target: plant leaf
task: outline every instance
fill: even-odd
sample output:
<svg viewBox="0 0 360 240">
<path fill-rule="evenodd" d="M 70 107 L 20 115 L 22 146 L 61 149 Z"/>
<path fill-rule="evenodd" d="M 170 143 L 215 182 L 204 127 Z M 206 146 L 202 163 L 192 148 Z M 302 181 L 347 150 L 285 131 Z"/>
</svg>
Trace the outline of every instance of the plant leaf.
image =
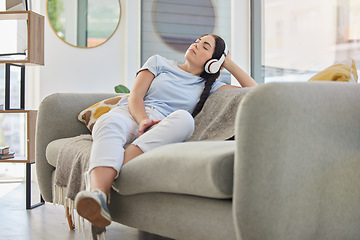
<svg viewBox="0 0 360 240">
<path fill-rule="evenodd" d="M 118 93 L 130 93 L 130 90 L 125 86 L 121 84 L 116 86 L 115 87 L 115 92 Z"/>
</svg>

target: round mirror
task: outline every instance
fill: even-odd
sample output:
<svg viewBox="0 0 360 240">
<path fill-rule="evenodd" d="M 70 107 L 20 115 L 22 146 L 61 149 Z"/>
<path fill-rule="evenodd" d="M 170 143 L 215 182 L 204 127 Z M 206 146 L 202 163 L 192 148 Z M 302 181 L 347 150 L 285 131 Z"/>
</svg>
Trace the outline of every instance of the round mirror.
<svg viewBox="0 0 360 240">
<path fill-rule="evenodd" d="M 69 44 L 73 46 L 85 48 L 90 48 L 98 46 L 104 43 L 111 38 L 111 37 L 115 32 L 119 24 L 121 16 L 121 9 L 120 0 L 48 0 L 47 5 L 47 13 L 50 24 L 57 36 Z"/>
</svg>

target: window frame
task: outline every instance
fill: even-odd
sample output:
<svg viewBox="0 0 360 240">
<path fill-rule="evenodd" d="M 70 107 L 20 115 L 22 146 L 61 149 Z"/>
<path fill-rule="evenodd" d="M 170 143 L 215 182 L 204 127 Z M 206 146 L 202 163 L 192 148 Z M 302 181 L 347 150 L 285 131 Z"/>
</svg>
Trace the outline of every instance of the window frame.
<svg viewBox="0 0 360 240">
<path fill-rule="evenodd" d="M 250 46 L 251 50 L 250 53 L 250 57 L 251 75 L 257 83 L 264 83 L 264 78 L 262 75 L 262 37 L 262 18 L 263 0 L 250 0 L 250 12 L 251 10 L 250 17 L 250 42 L 251 40 Z"/>
</svg>

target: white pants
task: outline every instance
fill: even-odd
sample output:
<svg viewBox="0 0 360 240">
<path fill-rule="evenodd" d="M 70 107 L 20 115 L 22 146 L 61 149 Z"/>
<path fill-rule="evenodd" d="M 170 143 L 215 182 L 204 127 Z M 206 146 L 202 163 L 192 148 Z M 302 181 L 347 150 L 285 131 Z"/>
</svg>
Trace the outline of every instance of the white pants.
<svg viewBox="0 0 360 240">
<path fill-rule="evenodd" d="M 123 162 L 125 148 L 130 144 L 136 145 L 144 152 L 166 144 L 181 142 L 189 139 L 193 133 L 194 129 L 194 120 L 190 113 L 184 110 L 178 110 L 165 117 L 155 109 L 146 107 L 145 110 L 150 119 L 161 119 L 161 122 L 155 125 L 149 130 L 137 138 L 138 124 L 130 113 L 127 106 L 121 106 L 113 109 L 99 118 L 93 128 L 92 134 L 93 142 L 90 159 L 89 173 L 94 167 L 104 166 L 114 168 L 117 172 L 117 177 Z"/>
</svg>

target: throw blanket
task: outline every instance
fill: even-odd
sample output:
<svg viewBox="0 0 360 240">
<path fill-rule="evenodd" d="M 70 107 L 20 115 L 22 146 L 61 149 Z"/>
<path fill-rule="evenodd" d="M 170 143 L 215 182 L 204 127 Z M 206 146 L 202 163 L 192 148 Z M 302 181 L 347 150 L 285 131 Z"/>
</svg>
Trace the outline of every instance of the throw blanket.
<svg viewBox="0 0 360 240">
<path fill-rule="evenodd" d="M 77 193 L 85 189 L 85 183 L 84 174 L 87 170 L 89 165 L 89 161 L 92 143 L 92 139 L 91 135 L 82 135 L 70 139 L 67 143 L 63 145 L 59 151 L 55 173 L 54 202 L 69 208 L 70 215 L 74 217 L 74 200 Z M 241 99 L 251 88 L 240 88 L 242 89 L 226 90 L 212 94 L 207 100 L 201 112 L 195 117 L 195 129 L 194 134 L 189 141 L 210 140 L 226 140 L 234 135 L 234 126 L 237 109 Z"/>
<path fill-rule="evenodd" d="M 195 130 L 193 135 L 189 141 L 212 140 L 225 140 L 230 138 L 234 136 L 234 128 L 236 115 L 238 107 L 243 96 L 253 88 L 241 88 L 239 89 L 233 89 L 216 92 L 210 95 L 206 101 L 203 108 L 199 114 L 195 118 Z"/>
<path fill-rule="evenodd" d="M 74 200 L 77 193 L 85 189 L 85 178 L 84 174 L 87 170 L 89 165 L 89 160 L 92 144 L 92 138 L 90 134 L 86 135 L 82 135 L 72 138 L 62 146 L 59 151 L 55 173 L 54 190 L 54 204 L 59 204 L 64 205 L 65 209 L 69 207 L 69 215 L 71 216 L 73 223 L 75 223 L 74 214 Z M 80 223 L 80 216 L 78 219 L 79 233 L 81 228 L 86 239 L 84 221 L 82 218 L 82 226 Z M 88 236 L 92 236 L 91 232 Z"/>
<path fill-rule="evenodd" d="M 66 143 L 62 146 L 59 152 L 57 162 L 55 174 L 55 184 L 57 188 L 64 189 L 66 188 L 65 198 L 57 198 L 60 202 L 66 199 L 74 200 L 77 193 L 80 191 L 85 189 L 85 185 L 84 174 L 87 170 L 89 165 L 89 160 L 92 144 L 92 138 L 90 134 L 86 135 L 82 135 L 72 138 Z M 59 196 L 61 193 L 61 191 L 56 194 L 55 196 Z"/>
</svg>

